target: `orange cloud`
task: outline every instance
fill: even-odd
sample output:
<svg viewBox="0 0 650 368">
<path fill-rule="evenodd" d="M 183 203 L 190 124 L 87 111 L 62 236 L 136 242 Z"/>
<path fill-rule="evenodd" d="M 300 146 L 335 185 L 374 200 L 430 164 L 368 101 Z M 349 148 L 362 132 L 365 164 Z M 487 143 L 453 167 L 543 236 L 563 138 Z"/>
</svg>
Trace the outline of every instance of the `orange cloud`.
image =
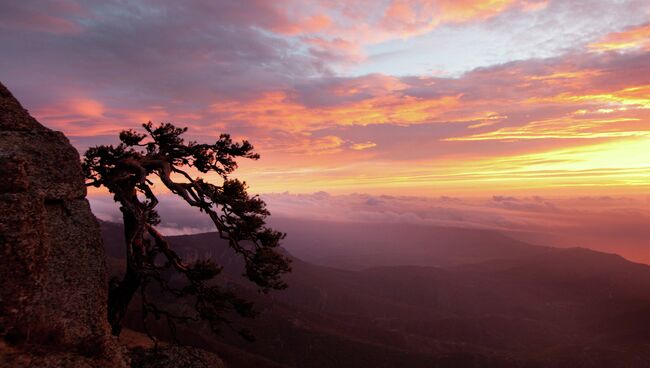
<svg viewBox="0 0 650 368">
<path fill-rule="evenodd" d="M 563 71 L 553 72 L 549 74 L 537 75 L 526 76 L 524 79 L 531 81 L 541 81 L 549 83 L 562 83 L 566 84 L 570 80 L 583 80 L 587 78 L 595 77 L 601 75 L 601 72 L 598 70 L 580 70 L 578 71 Z"/>
<path fill-rule="evenodd" d="M 486 19 L 502 12 L 509 7 L 518 3 L 512 0 L 463 0 L 459 1 L 450 0 L 440 1 L 440 4 L 441 21 L 448 22 L 463 22 Z M 529 2 L 521 2 L 526 4 Z"/>
<path fill-rule="evenodd" d="M 345 141 L 337 136 L 328 135 L 323 137 L 316 138 L 312 138 L 308 136 L 303 139 L 293 142 L 283 151 L 287 153 L 309 155 L 331 154 L 342 151 Z"/>
<path fill-rule="evenodd" d="M 600 40 L 589 45 L 590 50 L 601 51 L 624 50 L 633 49 L 650 50 L 650 23 L 639 26 L 623 31 L 610 34 L 604 37 Z"/>
<path fill-rule="evenodd" d="M 475 141 L 488 140 L 511 141 L 535 139 L 584 139 L 607 138 L 638 136 L 650 136 L 650 122 L 644 122 L 637 118 L 587 119 L 578 119 L 571 117 L 559 118 L 530 122 L 523 126 L 504 128 L 494 131 L 485 133 L 453 138 L 447 138 L 448 141 Z M 635 131 L 628 126 L 621 126 L 621 123 L 632 122 L 638 123 Z"/>
<path fill-rule="evenodd" d="M 320 32 L 325 30 L 332 25 L 332 19 L 326 15 L 322 14 L 308 16 L 298 21 L 279 24 L 272 28 L 274 32 L 290 35 L 306 34 Z"/>
<path fill-rule="evenodd" d="M 102 116 L 105 112 L 105 108 L 102 103 L 96 100 L 85 98 L 80 98 L 78 99 L 74 99 L 68 102 L 74 111 L 81 115 L 94 118 L 98 118 Z"/>
<path fill-rule="evenodd" d="M 485 20 L 517 5 L 531 9 L 530 2 L 518 2 L 514 0 L 394 0 L 389 3 L 379 24 L 384 31 L 395 32 L 392 36 L 409 37 L 423 34 L 442 24 L 449 23 L 461 23 Z M 390 37 L 387 33 L 386 37 Z"/>
<path fill-rule="evenodd" d="M 650 109 L 650 85 L 643 85 L 624 88 L 620 90 L 616 90 L 609 92 L 602 92 L 598 93 L 577 95 L 572 93 L 563 93 L 550 97 L 532 97 L 526 100 L 527 103 L 545 103 L 550 102 L 567 104 L 578 103 L 605 104 L 608 106 L 615 106 L 642 109 Z"/>
<path fill-rule="evenodd" d="M 39 109 L 33 113 L 49 126 L 58 130 L 64 130 L 66 134 L 83 137 L 90 137 L 98 135 L 113 135 L 124 129 L 136 127 L 148 121 L 160 122 L 173 120 L 177 121 L 181 120 L 185 123 L 200 120 L 203 116 L 193 113 L 179 113 L 171 114 L 167 109 L 160 106 L 151 106 L 135 109 L 123 107 L 111 107 L 95 98 L 85 97 L 64 98 L 66 99 Z"/>
<path fill-rule="evenodd" d="M 356 143 L 351 145 L 351 149 L 360 151 L 363 150 L 372 148 L 377 146 L 377 144 L 373 142 L 366 142 L 362 143 Z"/>
<path fill-rule="evenodd" d="M 220 117 L 229 121 L 244 121 L 252 123 L 258 126 L 276 127 L 295 132 L 304 130 L 321 129 L 327 126 L 344 125 L 363 125 L 391 123 L 396 124 L 413 124 L 429 122 L 433 120 L 443 118 L 445 114 L 460 105 L 460 95 L 428 99 L 390 94 L 370 98 L 355 102 L 329 107 L 308 107 L 293 100 L 284 92 L 279 91 L 267 93 L 262 97 L 251 102 L 243 103 L 236 101 L 219 102 L 212 105 L 212 110 Z"/>
</svg>

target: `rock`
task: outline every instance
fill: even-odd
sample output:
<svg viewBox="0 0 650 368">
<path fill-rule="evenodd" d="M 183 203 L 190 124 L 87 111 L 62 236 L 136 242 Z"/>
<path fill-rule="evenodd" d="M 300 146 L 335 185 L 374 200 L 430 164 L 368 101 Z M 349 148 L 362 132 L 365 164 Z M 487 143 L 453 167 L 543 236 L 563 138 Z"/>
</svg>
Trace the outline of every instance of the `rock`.
<svg viewBox="0 0 650 368">
<path fill-rule="evenodd" d="M 0 291 L 0 337 L 4 348 L 0 349 L 1 363 L 11 361 L 11 366 L 121 367 L 125 365 L 118 345 L 110 334 L 106 319 L 107 279 L 104 250 L 97 221 L 89 207 L 78 153 L 63 134 L 44 127 L 28 114 L 6 88 L 0 83 L 0 214 L 0 277 L 2 284 Z"/>
<path fill-rule="evenodd" d="M 130 353 L 111 335 L 107 320 L 107 274 L 104 248 L 98 222 L 89 207 L 78 153 L 63 134 L 44 127 L 28 114 L 6 88 L 0 83 L 0 281 L 0 367 L 83 368 L 168 367 L 172 368 L 211 367 L 223 367 L 223 363 L 216 355 L 194 348 L 167 345 L 158 350 L 134 347 Z"/>
<path fill-rule="evenodd" d="M 43 126 L 25 111 L 20 104 L 6 87 L 0 83 L 0 126 L 2 131 L 35 131 L 52 132 Z"/>
<path fill-rule="evenodd" d="M 145 368 L 204 368 L 208 367 L 213 368 L 223 368 L 225 367 L 221 359 L 214 354 L 198 349 L 186 346 L 164 346 L 157 349 L 134 348 L 130 353 L 132 363 L 132 367 Z"/>
</svg>

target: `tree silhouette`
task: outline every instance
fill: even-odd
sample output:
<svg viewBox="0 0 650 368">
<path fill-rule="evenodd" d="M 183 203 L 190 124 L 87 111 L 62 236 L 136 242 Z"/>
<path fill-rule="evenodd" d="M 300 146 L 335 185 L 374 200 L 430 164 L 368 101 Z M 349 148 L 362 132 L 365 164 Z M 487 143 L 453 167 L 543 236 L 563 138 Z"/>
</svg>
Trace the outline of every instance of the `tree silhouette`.
<svg viewBox="0 0 650 368">
<path fill-rule="evenodd" d="M 161 222 L 155 208 L 159 202 L 152 188 L 155 177 L 170 191 L 209 216 L 220 235 L 243 260 L 245 265 L 244 275 L 264 292 L 287 287 L 281 278 L 282 274 L 290 271 L 289 260 L 276 250 L 284 234 L 265 226 L 265 219 L 269 214 L 263 201 L 257 196 L 249 196 L 245 183 L 228 177 L 237 167 L 236 158 L 246 158 L 256 160 L 259 156 L 247 140 L 237 144 L 225 133 L 213 144 L 186 143 L 182 137 L 187 130 L 167 123 L 155 127 L 150 123 L 142 124 L 147 134 L 140 134 L 133 130 L 122 131 L 119 135 L 120 145 L 96 146 L 86 151 L 82 166 L 87 180 L 86 185 L 107 188 L 119 204 L 123 215 L 126 249 L 126 271 L 122 280 L 112 280 L 109 291 L 108 318 L 114 335 L 120 334 L 125 313 L 135 294 L 140 291 L 144 325 L 149 314 L 158 319 L 165 318 L 173 334 L 176 322 L 205 320 L 215 332 L 224 323 L 230 324 L 225 315 L 228 310 L 243 316 L 253 316 L 252 304 L 213 282 L 223 268 L 208 258 L 187 264 L 174 250 L 155 226 Z M 177 314 L 163 308 L 148 298 L 147 289 L 155 285 L 158 290 L 189 301 L 194 307 L 191 314 Z M 203 174 L 216 173 L 222 185 L 216 185 L 190 175 L 190 168 Z M 182 286 L 172 285 L 166 276 L 172 270 L 184 276 L 185 282 Z"/>
</svg>

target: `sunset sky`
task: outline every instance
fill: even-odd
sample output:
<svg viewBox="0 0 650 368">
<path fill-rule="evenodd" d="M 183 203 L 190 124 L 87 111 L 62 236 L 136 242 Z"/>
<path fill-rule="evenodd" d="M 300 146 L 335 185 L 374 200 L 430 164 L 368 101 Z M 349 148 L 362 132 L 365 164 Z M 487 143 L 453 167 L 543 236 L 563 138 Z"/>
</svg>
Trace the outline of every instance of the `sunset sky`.
<svg viewBox="0 0 650 368">
<path fill-rule="evenodd" d="M 312 193 L 322 191 L 339 195 L 357 193 L 428 197 L 452 196 L 473 197 L 513 196 L 632 198 L 635 204 L 627 206 L 647 214 L 650 201 L 650 5 L 647 0 L 470 0 L 226 1 L 222 0 L 162 1 L 0 1 L 0 78 L 43 124 L 67 134 L 79 150 L 101 143 L 114 143 L 117 132 L 150 120 L 188 126 L 190 139 L 209 142 L 223 132 L 251 140 L 263 157 L 259 161 L 242 163 L 240 173 L 257 193 Z"/>
<path fill-rule="evenodd" d="M 257 191 L 310 192 L 314 191 L 431 194 L 492 194 L 496 191 L 554 192 L 641 193 L 650 189 L 650 97 L 650 4 L 646 1 L 511 1 L 507 0 L 313 1 L 253 1 L 125 2 L 101 1 L 3 2 L 0 6 L 1 77 L 36 117 L 52 128 L 66 132 L 78 148 L 111 141 L 118 131 L 151 120 L 189 126 L 194 139 L 210 140 L 223 131 L 253 141 L 264 159 L 244 166 L 243 174 Z"/>
</svg>

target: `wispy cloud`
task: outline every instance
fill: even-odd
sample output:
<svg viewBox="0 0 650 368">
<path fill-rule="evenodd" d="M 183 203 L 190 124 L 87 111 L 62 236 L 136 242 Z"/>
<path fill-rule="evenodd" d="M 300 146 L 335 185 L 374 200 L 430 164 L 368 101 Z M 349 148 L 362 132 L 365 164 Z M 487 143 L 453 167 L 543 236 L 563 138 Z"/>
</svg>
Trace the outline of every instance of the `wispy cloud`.
<svg viewBox="0 0 650 368">
<path fill-rule="evenodd" d="M 635 26 L 623 31 L 609 34 L 598 41 L 589 44 L 589 48 L 596 51 L 609 51 L 616 50 L 620 51 L 629 50 L 650 50 L 650 23 L 637 26 Z"/>
</svg>

